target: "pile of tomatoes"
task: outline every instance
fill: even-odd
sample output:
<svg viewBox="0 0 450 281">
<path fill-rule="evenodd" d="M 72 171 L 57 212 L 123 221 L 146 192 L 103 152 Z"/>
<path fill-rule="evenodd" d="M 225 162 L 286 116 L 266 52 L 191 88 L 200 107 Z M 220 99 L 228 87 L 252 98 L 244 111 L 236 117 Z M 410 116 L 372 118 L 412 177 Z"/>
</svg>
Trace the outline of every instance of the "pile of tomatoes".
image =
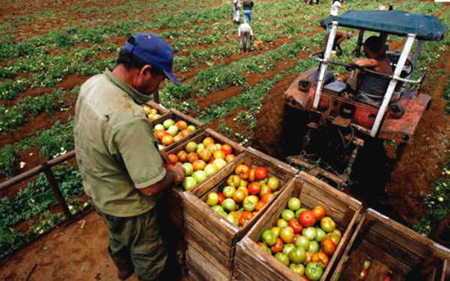
<svg viewBox="0 0 450 281">
<path fill-rule="evenodd" d="M 278 178 L 273 176 L 269 176 L 266 167 L 260 167 L 252 168 L 245 164 L 239 164 L 235 169 L 234 174 L 229 176 L 225 187 L 219 188 L 219 192 L 212 192 L 207 195 L 206 203 L 215 211 L 235 226 L 240 227 L 246 226 L 264 206 L 270 202 L 274 198 L 276 193 L 280 186 L 280 182 Z"/>
<path fill-rule="evenodd" d="M 146 114 L 148 119 L 151 121 L 153 121 L 161 117 L 162 116 L 158 113 L 157 109 L 151 108 L 151 107 L 147 105 L 143 105 L 143 108 Z"/>
<path fill-rule="evenodd" d="M 191 141 L 187 143 L 184 149 L 175 154 L 174 153 L 168 154 L 169 163 L 165 168 L 169 168 L 174 165 L 181 164 L 185 170 L 186 176 L 182 184 L 185 190 L 190 190 L 211 176 L 216 173 L 234 159 L 233 148 L 227 144 L 216 143 L 214 139 L 210 137 L 206 137 L 199 143 Z"/>
<path fill-rule="evenodd" d="M 331 217 L 327 216 L 325 209 L 321 206 L 317 206 L 310 210 L 301 207 L 301 200 L 295 197 L 291 197 L 288 202 L 287 209 L 283 210 L 275 226 L 270 229 L 266 229 L 262 234 L 261 241 L 257 243 L 268 253 L 274 255 L 276 259 L 291 269 L 304 280 L 319 280 L 328 264 L 341 238 L 341 232 L 336 227 L 336 223 Z"/>
<path fill-rule="evenodd" d="M 161 150 L 172 144 L 181 140 L 185 137 L 195 132 L 198 129 L 193 125 L 189 125 L 185 120 L 180 120 L 176 122 L 172 119 L 167 119 L 161 124 L 155 125 L 153 129 L 155 136 L 159 143 L 159 149 Z"/>
</svg>

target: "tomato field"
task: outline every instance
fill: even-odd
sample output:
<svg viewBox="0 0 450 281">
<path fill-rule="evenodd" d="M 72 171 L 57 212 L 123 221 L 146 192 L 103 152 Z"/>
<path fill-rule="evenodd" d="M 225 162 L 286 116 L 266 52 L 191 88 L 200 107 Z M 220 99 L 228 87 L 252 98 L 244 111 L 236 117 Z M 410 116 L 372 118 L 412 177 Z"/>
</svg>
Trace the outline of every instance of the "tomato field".
<svg viewBox="0 0 450 281">
<path fill-rule="evenodd" d="M 179 87 L 167 82 L 160 92 L 161 104 L 168 108 L 174 108 L 204 123 L 210 128 L 244 146 L 252 146 L 280 160 L 285 160 L 278 128 L 283 112 L 283 93 L 299 74 L 317 65 L 308 55 L 323 48 L 326 31 L 319 24 L 319 20 L 329 15 L 330 1 L 323 1 L 318 5 L 305 6 L 302 0 L 256 0 L 253 12 L 252 28 L 256 38 L 263 42 L 263 46 L 246 53 L 240 51 L 236 25 L 232 21 L 232 1 L 155 0 L 147 1 L 94 0 L 70 1 L 55 0 L 3 1 L 0 12 L 0 183 L 74 149 L 73 132 L 75 105 L 80 85 L 91 76 L 114 67 L 116 58 L 127 37 L 137 32 L 146 31 L 157 33 L 167 40 L 175 52 L 174 64 L 175 74 L 183 84 Z M 448 31 L 442 42 L 426 42 L 416 68 L 419 72 L 428 72 L 422 92 L 430 94 L 433 100 L 432 106 L 424 115 L 413 137 L 404 150 L 402 157 L 392 165 L 382 201 L 374 207 L 419 232 L 428 235 L 435 223 L 450 212 L 450 38 Z M 43 176 L 38 176 L 0 193 L 0 258 L 7 256 L 61 224 L 64 218 L 55 198 Z M 450 5 L 431 1 L 407 0 L 347 0 L 341 10 L 376 10 L 380 4 L 393 5 L 394 9 L 435 16 L 450 26 Z M 82 213 L 88 206 L 75 160 L 55 167 L 54 172 L 72 214 Z M 350 60 L 358 38 L 354 37 L 343 44 L 344 60 Z M 375 188 L 350 183 L 349 193 L 364 200 L 363 188 Z M 9 280 L 26 276 L 1 269 L 0 277 Z M 393 49 L 402 47 L 403 38 L 391 36 L 389 44 Z M 96 234 L 85 231 L 77 235 L 86 235 L 86 241 Z M 85 219 L 100 227 L 101 222 L 90 217 Z M 387 154 L 394 143 L 385 143 Z"/>
</svg>

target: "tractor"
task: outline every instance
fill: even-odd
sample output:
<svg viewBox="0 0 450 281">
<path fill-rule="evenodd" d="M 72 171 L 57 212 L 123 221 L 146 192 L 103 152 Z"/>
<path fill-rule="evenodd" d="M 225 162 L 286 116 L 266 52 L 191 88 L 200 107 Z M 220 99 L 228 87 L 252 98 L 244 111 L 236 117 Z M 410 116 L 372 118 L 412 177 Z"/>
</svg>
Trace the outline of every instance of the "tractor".
<svg viewBox="0 0 450 281">
<path fill-rule="evenodd" d="M 435 17 L 409 13 L 402 11 L 373 11 L 351 10 L 341 15 L 329 17 L 321 20 L 322 27 L 330 29 L 325 49 L 310 55 L 310 59 L 317 61 L 318 67 L 310 69 L 298 76 L 284 94 L 285 109 L 300 111 L 305 116 L 301 122 L 305 129 L 302 139 L 300 154 L 288 157 L 289 162 L 308 169 L 311 173 L 320 174 L 340 187 L 345 186 L 361 148 L 368 145 L 379 144 L 387 140 L 393 142 L 400 148 L 410 140 L 424 113 L 431 105 L 431 96 L 420 92 L 427 73 L 419 74 L 414 72 L 424 42 L 442 40 L 447 27 Z M 368 34 L 377 34 L 385 46 L 389 35 L 405 37 L 402 51 L 391 51 L 386 47 L 385 51 L 391 62 L 393 76 L 377 72 L 372 69 L 358 67 L 353 64 L 339 62 L 332 55 L 333 44 L 337 31 L 341 27 L 359 30 L 356 47 L 353 53 L 357 59 L 361 57 L 364 41 Z M 364 87 L 364 80 L 369 78 L 384 84 L 381 90 L 372 92 Z M 328 69 L 331 64 L 334 68 L 345 67 L 349 73 L 346 82 L 339 80 L 336 74 Z M 349 79 L 354 81 L 353 86 L 348 83 Z M 370 159 L 366 159 L 366 163 L 370 166 Z M 318 163 L 324 164 L 328 167 L 318 165 Z"/>
</svg>

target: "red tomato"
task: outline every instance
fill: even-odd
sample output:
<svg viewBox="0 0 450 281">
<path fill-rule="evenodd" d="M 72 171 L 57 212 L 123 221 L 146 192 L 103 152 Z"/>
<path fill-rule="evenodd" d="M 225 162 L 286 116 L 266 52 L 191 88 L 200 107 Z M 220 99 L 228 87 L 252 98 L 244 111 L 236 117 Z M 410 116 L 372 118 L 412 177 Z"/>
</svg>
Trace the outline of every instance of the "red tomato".
<svg viewBox="0 0 450 281">
<path fill-rule="evenodd" d="M 391 281 L 391 277 L 390 276 L 386 276 L 384 280 L 385 281 Z"/>
<path fill-rule="evenodd" d="M 226 144 L 222 145 L 221 150 L 226 154 L 224 155 L 228 155 L 232 153 L 232 147 L 230 145 Z"/>
<path fill-rule="evenodd" d="M 282 251 L 284 245 L 283 241 L 279 238 L 277 238 L 276 241 L 275 245 L 274 245 L 270 248 L 273 254 L 275 254 Z"/>
<path fill-rule="evenodd" d="M 316 206 L 312 211 L 314 214 L 317 220 L 319 220 L 323 218 L 324 216 L 325 218 L 326 213 L 325 209 L 321 206 Z"/>
<path fill-rule="evenodd" d="M 249 194 L 254 195 L 255 195 L 259 194 L 261 187 L 261 185 L 257 182 L 253 182 L 248 185 L 248 190 Z"/>
<path fill-rule="evenodd" d="M 218 200 L 218 205 L 222 205 L 222 203 L 226 198 L 223 193 L 218 193 L 219 201 Z"/>
<path fill-rule="evenodd" d="M 366 278 L 367 274 L 367 270 L 365 269 L 363 269 L 360 274 L 359 279 L 360 280 L 364 280 Z"/>
<path fill-rule="evenodd" d="M 261 201 L 265 203 L 266 203 L 266 204 L 272 200 L 275 196 L 273 193 L 268 193 L 263 195 L 262 194 Z"/>
<path fill-rule="evenodd" d="M 262 180 L 266 178 L 267 176 L 267 169 L 263 167 L 259 167 L 255 169 L 255 179 L 258 180 Z"/>
<path fill-rule="evenodd" d="M 176 164 L 179 160 L 178 156 L 174 154 L 168 154 L 169 163 L 174 164 Z"/>
<path fill-rule="evenodd" d="M 250 169 L 249 174 L 248 180 L 251 182 L 255 181 L 256 180 L 255 177 L 255 169 Z"/>
<path fill-rule="evenodd" d="M 243 227 L 247 225 L 251 220 L 254 216 L 254 214 L 250 212 L 246 211 L 244 211 L 240 217 L 239 220 L 239 224 Z"/>
<path fill-rule="evenodd" d="M 303 228 L 300 224 L 297 219 L 294 218 L 289 221 L 289 226 L 293 228 L 294 232 L 294 233 L 298 234 L 296 233 L 301 233 L 303 229 Z"/>
<path fill-rule="evenodd" d="M 309 227 L 313 226 L 316 222 L 316 218 L 313 212 L 308 210 L 304 210 L 306 211 L 301 212 L 298 218 L 299 223 L 304 227 Z"/>
<path fill-rule="evenodd" d="M 322 252 L 331 257 L 336 249 L 336 245 L 331 239 L 327 238 L 326 238 L 321 241 L 322 248 Z"/>
<path fill-rule="evenodd" d="M 158 130 L 155 132 L 155 136 L 156 136 L 158 140 L 162 140 L 163 137 L 169 134 L 166 131 L 162 130 Z"/>
</svg>

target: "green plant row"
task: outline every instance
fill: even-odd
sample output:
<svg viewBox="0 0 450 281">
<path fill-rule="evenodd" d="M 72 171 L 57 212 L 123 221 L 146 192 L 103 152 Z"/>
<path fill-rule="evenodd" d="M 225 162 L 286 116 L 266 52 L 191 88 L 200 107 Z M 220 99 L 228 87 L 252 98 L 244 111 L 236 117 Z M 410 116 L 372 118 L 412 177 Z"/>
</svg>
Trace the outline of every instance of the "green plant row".
<svg viewBox="0 0 450 281">
<path fill-rule="evenodd" d="M 0 106 L 0 136 L 15 130 L 20 126 L 28 122 L 29 119 L 43 113 L 50 115 L 56 113 L 58 111 L 68 110 L 69 105 L 65 103 L 63 97 L 67 93 L 60 89 L 58 89 L 49 94 L 42 95 L 35 97 L 27 97 L 17 104 L 11 107 Z"/>
<path fill-rule="evenodd" d="M 38 179 L 30 183 L 18 193 L 12 197 L 3 197 L 0 201 L 0 226 L 9 228 L 14 226 L 19 222 L 27 220 L 41 213 L 50 207 L 58 203 L 56 198 L 46 179 L 45 175 L 41 173 Z M 83 191 L 81 175 L 77 167 L 62 167 L 53 171 L 56 179 L 60 184 L 60 189 L 65 199 L 80 195 Z"/>
<path fill-rule="evenodd" d="M 41 155 L 45 158 L 50 159 L 54 158 L 68 151 L 73 150 L 74 146 L 73 135 L 73 118 L 69 122 L 65 123 L 58 121 L 49 129 L 37 131 L 34 136 L 25 139 L 13 145 L 7 145 L 0 150 L 0 176 L 8 178 L 20 173 L 15 162 L 17 161 L 19 152 L 24 151 L 32 147 L 39 147 Z"/>
</svg>

